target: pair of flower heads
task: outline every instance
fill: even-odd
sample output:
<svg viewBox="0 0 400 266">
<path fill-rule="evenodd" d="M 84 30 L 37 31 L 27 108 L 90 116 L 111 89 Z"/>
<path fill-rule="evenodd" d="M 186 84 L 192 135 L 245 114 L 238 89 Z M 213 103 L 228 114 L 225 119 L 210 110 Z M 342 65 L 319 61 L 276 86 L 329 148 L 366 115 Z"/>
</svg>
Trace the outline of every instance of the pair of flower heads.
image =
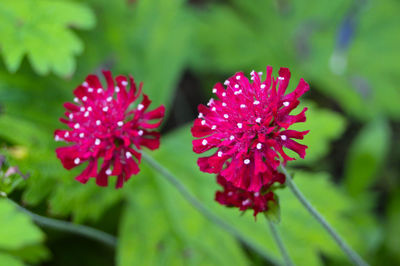
<svg viewBox="0 0 400 266">
<path fill-rule="evenodd" d="M 199 116 L 194 122 L 191 132 L 193 136 L 193 151 L 200 154 L 212 150 L 212 154 L 198 159 L 197 163 L 201 171 L 216 175 L 217 182 L 222 186 L 222 190 L 217 192 L 215 198 L 220 204 L 238 208 L 243 211 L 253 209 L 255 214 L 268 210 L 270 202 L 276 201 L 272 184 L 285 182 L 285 176 L 278 171 L 279 164 L 295 159 L 286 154 L 283 147 L 293 151 L 304 159 L 306 147 L 293 139 L 302 139 L 309 131 L 300 132 L 288 129 L 292 124 L 305 121 L 305 107 L 299 114 L 293 115 L 289 114 L 300 104 L 299 99 L 310 87 L 302 78 L 292 93 L 286 93 L 291 74 L 288 68 L 280 68 L 277 78 L 272 75 L 272 67 L 268 66 L 264 80 L 262 72 L 250 72 L 250 80 L 240 71 L 223 83 L 217 83 L 212 90 L 216 97 L 211 99 L 208 104 L 198 106 Z M 65 168 L 71 169 L 85 163 L 86 167 L 76 178 L 79 182 L 86 183 L 91 178 L 95 178 L 98 186 L 107 186 L 109 177 L 113 176 L 117 178 L 116 187 L 120 188 L 131 176 L 139 173 L 142 146 L 154 151 L 160 144 L 160 133 L 155 131 L 160 125 L 165 115 L 165 107 L 161 106 L 149 111 L 151 102 L 147 95 L 142 92 L 142 82 L 138 87 L 132 77 L 118 76 L 114 79 L 110 71 L 103 71 L 107 86 L 103 86 L 96 75 L 89 75 L 84 82 L 74 90 L 74 103 L 64 103 L 66 118 L 59 119 L 70 129 L 55 131 L 55 140 L 64 141 L 72 145 L 57 148 L 56 153 Z"/>
</svg>

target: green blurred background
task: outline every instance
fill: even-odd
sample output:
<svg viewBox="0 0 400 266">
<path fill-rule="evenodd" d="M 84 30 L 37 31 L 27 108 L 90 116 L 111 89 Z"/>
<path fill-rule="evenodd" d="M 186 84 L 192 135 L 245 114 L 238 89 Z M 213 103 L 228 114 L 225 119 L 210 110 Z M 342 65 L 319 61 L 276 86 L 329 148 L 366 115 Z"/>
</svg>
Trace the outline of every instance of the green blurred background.
<svg viewBox="0 0 400 266">
<path fill-rule="evenodd" d="M 191 149 L 190 123 L 196 116 L 196 105 L 208 102 L 213 84 L 223 81 L 237 71 L 265 71 L 265 66 L 288 67 L 292 70 L 291 90 L 295 87 L 301 76 L 310 83 L 311 89 L 305 96 L 304 105 L 309 107 L 307 122 L 296 128 L 312 130 L 303 142 L 309 146 L 306 159 L 289 164 L 299 187 L 315 206 L 359 253 L 372 265 L 400 265 L 400 194 L 399 183 L 400 163 L 400 2 L 395 0 L 338 0 L 334 1 L 256 0 L 113 0 L 54 1 L 50 0 L 0 0 L 0 152 L 7 159 L 0 172 L 0 190 L 30 210 L 42 215 L 95 227 L 117 236 L 119 240 L 115 250 L 83 237 L 36 226 L 25 214 L 18 211 L 5 199 L 0 200 L 0 265 L 248 265 L 273 265 L 283 263 L 262 215 L 255 222 L 250 212 L 240 216 L 238 209 L 228 209 L 213 202 L 214 194 L 218 187 L 213 176 L 201 173 L 196 166 L 196 156 Z M 207 206 L 237 229 L 257 250 L 242 243 L 203 217 L 181 197 L 179 193 L 155 171 L 142 163 L 141 173 L 130 180 L 123 189 L 99 188 L 92 182 L 84 186 L 72 178 L 82 169 L 67 172 L 54 155 L 53 130 L 62 126 L 57 119 L 63 115 L 63 103 L 72 99 L 72 91 L 90 73 L 100 74 L 102 69 L 110 69 L 115 74 L 132 74 L 137 81 L 144 81 L 144 92 L 149 94 L 155 106 L 164 103 L 167 108 L 167 117 L 164 123 L 161 149 L 151 154 L 179 178 Z M 296 265 L 347 265 L 348 261 L 342 252 L 287 190 L 277 191 L 281 205 L 281 221 L 278 229 Z M 25 182 L 19 174 L 5 174 L 8 166 L 18 166 L 23 173 L 30 176 Z"/>
</svg>

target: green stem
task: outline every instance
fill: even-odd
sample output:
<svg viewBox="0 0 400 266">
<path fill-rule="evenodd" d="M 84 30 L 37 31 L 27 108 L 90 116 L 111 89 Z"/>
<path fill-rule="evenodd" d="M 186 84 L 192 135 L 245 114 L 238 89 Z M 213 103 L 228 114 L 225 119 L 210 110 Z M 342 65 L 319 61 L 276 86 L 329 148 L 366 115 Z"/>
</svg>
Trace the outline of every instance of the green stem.
<svg viewBox="0 0 400 266">
<path fill-rule="evenodd" d="M 267 216 L 266 218 L 267 220 L 273 237 L 281 253 L 284 260 L 286 266 L 292 266 L 294 265 L 286 249 L 275 225 L 273 221 L 271 221 Z"/>
<path fill-rule="evenodd" d="M 229 233 L 244 243 L 258 253 L 265 259 L 270 261 L 274 264 L 278 264 L 278 262 L 267 254 L 257 245 L 252 242 L 244 236 L 235 228 L 216 215 L 211 211 L 201 202 L 191 194 L 187 188 L 172 174 L 165 168 L 156 161 L 150 156 L 143 152 L 142 153 L 142 158 L 152 167 L 165 177 L 167 181 L 171 183 L 191 205 L 199 211 L 203 216 Z"/>
<path fill-rule="evenodd" d="M 117 241 L 116 237 L 96 229 L 87 226 L 74 224 L 69 222 L 64 221 L 41 216 L 30 211 L 17 204 L 17 203 L 10 199 L 8 199 L 11 203 L 15 205 L 19 210 L 25 213 L 30 216 L 33 221 L 40 226 L 54 229 L 66 232 L 68 232 L 87 237 L 103 243 L 113 248 L 115 248 Z"/>
<path fill-rule="evenodd" d="M 311 204 L 304 196 L 301 192 L 297 187 L 293 181 L 292 178 L 285 168 L 281 164 L 281 168 L 286 177 L 286 185 L 290 188 L 292 192 L 303 205 L 309 212 L 323 227 L 331 236 L 343 251 L 353 263 L 354 265 L 367 266 L 368 264 L 355 252 L 326 220 Z"/>
</svg>

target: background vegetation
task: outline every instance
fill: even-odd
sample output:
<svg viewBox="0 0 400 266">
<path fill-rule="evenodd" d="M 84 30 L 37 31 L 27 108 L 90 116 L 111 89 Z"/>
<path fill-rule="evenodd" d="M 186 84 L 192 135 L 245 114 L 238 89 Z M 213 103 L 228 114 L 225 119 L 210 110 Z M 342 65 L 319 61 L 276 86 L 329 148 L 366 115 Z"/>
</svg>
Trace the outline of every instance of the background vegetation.
<svg viewBox="0 0 400 266">
<path fill-rule="evenodd" d="M 309 106 L 307 122 L 300 127 L 311 131 L 304 141 L 309 147 L 306 159 L 290 163 L 297 184 L 314 205 L 361 255 L 374 265 L 400 265 L 400 191 L 399 186 L 400 160 L 400 19 L 400 2 L 395 0 L 338 0 L 334 1 L 254 0 L 191 0 L 112 0 L 56 0 L 0 0 L 0 152 L 6 159 L 1 169 L 0 190 L 35 213 L 91 226 L 118 236 L 119 241 L 115 250 L 79 236 L 36 226 L 26 215 L 5 199 L 0 200 L 0 265 L 40 264 L 45 265 L 239 265 L 256 265 L 275 264 L 282 261 L 265 221 L 261 215 L 255 222 L 250 212 L 242 215 L 235 209 L 228 209 L 213 202 L 214 194 L 218 187 L 213 176 L 201 173 L 196 166 L 196 156 L 191 149 L 190 123 L 196 116 L 196 105 L 207 102 L 213 85 L 224 80 L 237 71 L 265 71 L 266 65 L 289 67 L 292 72 L 291 89 L 302 76 L 312 85 L 303 105 Z M 163 125 L 162 147 L 152 155 L 179 178 L 200 199 L 212 210 L 231 224 L 256 247 L 257 251 L 242 243 L 203 217 L 180 196 L 178 192 L 155 171 L 142 163 L 141 173 L 130 180 L 123 189 L 97 187 L 93 181 L 84 186 L 73 179 L 80 170 L 67 172 L 55 156 L 54 129 L 62 127 L 58 120 L 63 114 L 63 103 L 72 99 L 72 90 L 90 73 L 99 73 L 103 69 L 110 69 L 115 74 L 132 74 L 136 80 L 144 82 L 144 88 L 156 105 L 163 103 L 167 106 L 167 118 Z M 279 229 L 291 256 L 298 265 L 342 265 L 348 263 L 342 252 L 290 193 L 288 189 L 278 191 L 282 211 Z M 17 173 L 6 172 L 10 166 L 18 166 L 23 174 L 30 174 L 26 180 Z"/>
</svg>

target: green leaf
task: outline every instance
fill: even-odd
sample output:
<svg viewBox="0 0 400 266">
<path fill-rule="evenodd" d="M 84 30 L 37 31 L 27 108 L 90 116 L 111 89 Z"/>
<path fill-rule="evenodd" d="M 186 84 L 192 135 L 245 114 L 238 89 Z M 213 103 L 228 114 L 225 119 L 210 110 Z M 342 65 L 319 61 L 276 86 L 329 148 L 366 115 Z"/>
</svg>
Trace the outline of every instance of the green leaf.
<svg viewBox="0 0 400 266">
<path fill-rule="evenodd" d="M 44 235 L 36 225 L 34 225 L 29 216 L 17 209 L 16 206 L 7 199 L 0 199 L 0 249 L 8 253 L 0 253 L 0 265 L 21 265 L 20 259 L 28 262 L 35 263 L 39 262 L 47 258 L 49 254 L 46 248 L 41 244 L 44 240 Z M 3 264 L 2 260 L 10 260 L 10 262 L 15 264 Z"/>
<path fill-rule="evenodd" d="M 345 184 L 347 189 L 352 196 L 357 196 L 361 194 L 373 184 L 379 176 L 380 171 L 386 159 L 390 143 L 390 129 L 387 121 L 382 118 L 379 118 L 368 123 L 364 127 L 359 133 L 353 142 L 350 148 L 348 157 L 346 161 L 345 174 Z"/>
<path fill-rule="evenodd" d="M 119 265 L 244 265 L 248 264 L 243 252 L 233 238 L 200 215 L 197 210 L 193 209 L 169 183 L 160 176 L 155 176 L 143 166 L 143 172 L 127 192 L 128 203 L 123 217 L 119 235 L 120 239 L 119 243 L 117 260 Z"/>
<path fill-rule="evenodd" d="M 44 237 L 42 233 L 30 220 L 27 216 L 19 211 L 9 202 L 5 199 L 0 199 L 0 213 L 2 214 L 0 220 L 0 248 L 7 249 L 17 249 L 27 245 L 43 241 Z"/>
<path fill-rule="evenodd" d="M 51 71 L 60 76 L 67 76 L 72 74 L 75 69 L 75 63 L 74 56 L 81 53 L 83 49 L 83 44 L 69 28 L 71 26 L 78 29 L 89 29 L 93 27 L 95 23 L 95 19 L 94 15 L 89 8 L 81 4 L 62 1 L 38 0 L 24 0 L 14 1 L 0 0 L 0 39 L 1 51 L 7 67 L 10 72 L 15 72 L 20 66 L 23 56 L 26 55 L 36 73 L 43 75 L 47 74 Z"/>
<path fill-rule="evenodd" d="M 6 253 L 0 252 L 0 263 L 1 265 L 14 266 L 24 266 L 24 263 L 18 259 Z"/>
<path fill-rule="evenodd" d="M 311 130 L 304 138 L 305 139 L 298 142 L 308 146 L 305 159 L 299 159 L 290 163 L 309 164 L 314 163 L 327 154 L 329 150 L 331 141 L 337 139 L 341 136 L 345 129 L 346 121 L 340 114 L 327 109 L 318 108 L 315 103 L 308 101 L 304 101 L 296 110 L 301 110 L 305 107 L 309 108 L 306 113 L 307 121 L 304 123 L 298 123 L 292 126 L 291 129 L 300 131 Z M 288 150 L 288 154 L 292 154 L 295 159 L 299 156 L 295 154 Z M 292 112 L 297 115 L 296 111 Z"/>
<path fill-rule="evenodd" d="M 191 189 L 202 202 L 212 209 L 221 217 L 237 228 L 241 233 L 262 250 L 265 255 L 270 257 L 272 261 L 279 260 L 280 254 L 271 236 L 263 216 L 259 216 L 255 222 L 251 212 L 247 212 L 243 215 L 236 209 L 227 208 L 218 204 L 214 200 L 214 193 L 219 188 L 216 184 L 214 176 L 201 173 L 196 164 L 196 155 L 192 152 L 190 131 L 187 126 L 164 138 L 160 150 L 155 152 L 157 160 L 166 167 Z M 365 245 L 371 241 L 370 236 L 363 234 L 364 230 L 371 230 L 376 225 L 365 208 L 360 208 L 348 196 L 329 180 L 329 175 L 325 173 L 318 173 L 296 172 L 295 182 L 310 201 L 357 251 L 364 251 Z M 344 260 L 344 255 L 330 237 L 305 209 L 291 193 L 289 189 L 277 190 L 280 201 L 281 222 L 278 227 L 290 254 L 296 262 L 300 262 L 305 265 L 323 265 L 320 256 L 321 252 L 333 259 Z M 171 150 L 179 151 L 171 156 Z M 357 221 L 362 217 L 362 221 Z"/>
<path fill-rule="evenodd" d="M 385 245 L 388 250 L 392 256 L 393 256 L 399 264 L 400 260 L 400 241 L 399 237 L 400 233 L 399 222 L 400 224 L 400 194 L 398 189 L 393 191 L 393 195 L 388 205 L 387 212 L 387 222 L 385 227 Z"/>
</svg>

